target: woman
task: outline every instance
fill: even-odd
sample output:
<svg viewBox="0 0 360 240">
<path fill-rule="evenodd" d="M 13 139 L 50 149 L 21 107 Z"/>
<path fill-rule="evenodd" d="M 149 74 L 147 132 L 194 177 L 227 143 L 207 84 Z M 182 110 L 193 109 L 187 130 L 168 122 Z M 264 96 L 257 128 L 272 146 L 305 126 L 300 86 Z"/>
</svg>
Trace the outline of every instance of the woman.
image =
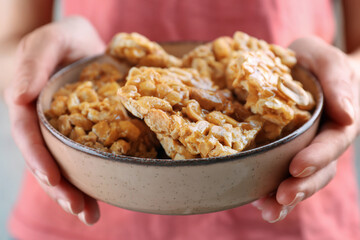
<svg viewBox="0 0 360 240">
<path fill-rule="evenodd" d="M 10 222 L 10 229 L 15 238 L 24 239 L 239 239 L 360 239 L 359 216 L 351 150 L 346 150 L 359 133 L 359 76 L 356 71 L 360 66 L 360 52 L 356 51 L 360 43 L 360 30 L 355 25 L 360 20 L 358 0 L 349 0 L 344 2 L 348 55 L 331 46 L 334 35 L 331 0 L 310 1 L 253 0 L 225 1 L 216 0 L 148 1 L 144 0 L 120 1 L 64 1 L 65 15 L 78 14 L 88 18 L 90 22 L 81 17 L 66 18 L 60 22 L 47 24 L 50 20 L 51 2 L 45 0 L 33 2 L 38 5 L 29 5 L 30 11 L 23 5 L 23 1 L 13 1 L 0 9 L 8 13 L 12 9 L 17 20 L 2 30 L 11 43 L 21 38 L 16 55 L 15 77 L 6 92 L 6 98 L 10 113 L 14 138 L 24 157 L 30 170 L 25 178 L 24 185 Z M 218 213 L 190 216 L 162 216 L 132 212 L 97 202 L 71 185 L 62 177 L 56 164 L 45 146 L 40 134 L 33 102 L 57 65 L 67 64 L 80 58 L 104 52 L 104 41 L 108 42 L 111 36 L 120 31 L 138 32 L 156 41 L 183 40 L 210 40 L 223 35 L 232 35 L 237 29 L 267 41 L 290 47 L 297 53 L 298 61 L 317 75 L 324 89 L 326 104 L 326 119 L 319 133 L 310 145 L 295 156 L 289 168 L 291 176 L 282 182 L 275 195 L 253 202 L 255 208 L 249 205 Z M 81 225 L 80 220 L 84 223 L 92 226 Z M 65 213 L 56 205 L 60 205 Z"/>
</svg>

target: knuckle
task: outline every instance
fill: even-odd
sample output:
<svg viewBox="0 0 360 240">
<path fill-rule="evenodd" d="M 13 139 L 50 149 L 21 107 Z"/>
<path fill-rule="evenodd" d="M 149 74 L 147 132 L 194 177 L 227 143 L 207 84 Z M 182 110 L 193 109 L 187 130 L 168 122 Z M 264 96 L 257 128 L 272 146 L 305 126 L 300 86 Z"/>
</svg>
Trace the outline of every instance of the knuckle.
<svg viewBox="0 0 360 240">
<path fill-rule="evenodd" d="M 336 67 L 342 71 L 338 71 L 344 76 L 349 78 L 347 78 L 343 79 L 351 79 L 350 76 L 354 73 L 352 73 L 349 60 L 345 54 L 340 50 L 334 47 L 330 46 L 326 46 L 326 54 L 323 54 L 319 55 L 317 60 L 320 66 L 322 66 L 326 68 L 332 68 Z"/>
<path fill-rule="evenodd" d="M 78 31 L 78 29 L 84 32 L 88 32 L 92 33 L 94 30 L 94 28 L 90 21 L 82 16 L 75 15 L 67 18 L 62 22 L 57 23 L 57 25 L 60 29 L 64 26 L 62 25 L 71 25 L 72 28 L 76 31 Z"/>
<path fill-rule="evenodd" d="M 42 27 L 37 31 L 34 32 L 34 34 L 37 34 L 34 40 L 38 44 L 37 40 L 42 42 L 40 43 L 44 43 L 61 46 L 64 42 L 65 38 L 64 39 L 64 34 L 62 34 L 61 30 L 58 25 L 54 23 L 55 24 L 49 24 Z"/>
<path fill-rule="evenodd" d="M 21 61 L 21 63 L 22 69 L 26 70 L 24 72 L 28 72 L 28 70 L 32 69 L 36 69 L 39 64 L 40 66 L 41 62 L 39 59 L 34 58 L 24 57 Z M 21 71 L 17 72 L 17 74 L 23 74 L 23 72 L 24 71 Z"/>
<path fill-rule="evenodd" d="M 337 161 L 335 161 L 330 164 L 329 175 L 329 181 L 334 178 L 337 172 Z"/>
<path fill-rule="evenodd" d="M 55 45 L 59 45 L 63 44 L 64 39 L 63 34 L 59 33 L 58 28 L 55 24 L 48 24 L 32 32 L 24 37 L 20 42 L 18 46 L 17 52 L 16 71 L 14 76 L 16 81 L 20 81 L 24 78 L 31 79 L 36 73 L 38 75 L 37 70 L 41 69 L 47 71 L 51 69 L 47 69 L 47 63 L 42 61 L 38 56 L 39 52 L 36 50 L 44 45 L 48 45 L 50 44 Z"/>
<path fill-rule="evenodd" d="M 87 25 L 91 25 L 91 24 L 89 20 L 85 18 L 80 15 L 73 15 L 73 16 L 66 18 L 70 21 L 73 21 L 78 23 L 81 24 Z"/>
<path fill-rule="evenodd" d="M 353 130 L 352 126 L 351 126 L 347 127 L 347 128 L 343 134 L 344 139 L 343 140 L 343 145 L 344 151 L 351 145 L 354 140 L 356 136 L 356 131 L 353 131 Z"/>
<path fill-rule="evenodd" d="M 337 89 L 335 93 L 340 94 L 347 96 L 352 95 L 354 90 L 353 85 L 354 85 L 355 73 L 350 64 L 349 60 L 344 53 L 339 50 L 329 46 L 328 54 L 320 56 L 316 61 L 318 63 L 319 69 L 322 69 L 319 76 L 320 80 L 325 81 L 325 84 L 330 84 L 329 88 Z"/>
<path fill-rule="evenodd" d="M 313 35 L 309 36 L 307 36 L 299 38 L 294 41 L 295 44 L 306 45 L 311 45 L 315 42 L 318 43 L 319 41 L 323 41 L 318 37 Z"/>
<path fill-rule="evenodd" d="M 19 55 L 23 53 L 24 51 L 25 53 L 27 43 L 29 40 L 30 35 L 31 37 L 31 33 L 26 35 L 20 40 L 20 41 L 17 48 L 17 55 Z"/>
<path fill-rule="evenodd" d="M 356 133 L 352 130 L 351 129 L 347 130 L 340 128 L 341 129 L 331 130 L 328 131 L 335 131 L 334 133 L 334 137 L 329 141 L 324 142 L 324 140 L 318 141 L 313 144 L 316 144 L 318 149 L 327 149 L 324 151 L 319 152 L 318 158 L 321 159 L 321 166 L 325 166 L 330 163 L 334 161 L 340 155 L 349 147 L 355 137 Z"/>
<path fill-rule="evenodd" d="M 18 52 L 22 53 L 26 53 L 30 50 L 35 46 L 41 45 L 45 45 L 49 43 L 56 44 L 60 44 L 64 41 L 64 37 L 56 23 L 52 23 L 43 26 L 24 36 L 20 42 L 18 48 Z"/>
<path fill-rule="evenodd" d="M 331 142 L 330 145 L 326 142 L 314 140 L 313 145 L 312 143 L 313 149 L 319 149 L 315 152 L 317 160 L 312 162 L 312 164 L 314 164 L 319 168 L 320 168 L 326 165 L 333 160 L 333 153 L 331 150 Z M 326 150 L 324 151 L 318 151 L 322 149 Z"/>
<path fill-rule="evenodd" d="M 310 197 L 314 194 L 316 193 L 319 188 L 317 183 L 316 182 L 312 184 L 310 184 L 308 185 L 306 191 L 304 191 L 306 196 L 306 197 Z"/>
<path fill-rule="evenodd" d="M 24 80 L 31 82 L 35 75 L 36 74 L 42 73 L 37 70 L 41 69 L 41 66 L 44 65 L 41 61 L 35 58 L 30 58 L 26 57 L 22 59 L 21 60 L 21 68 L 18 69 L 15 74 L 15 82 L 20 82 Z"/>
<path fill-rule="evenodd" d="M 313 44 L 314 42 L 318 44 L 323 44 L 324 41 L 319 37 L 315 35 L 310 35 L 312 36 L 307 36 L 303 38 L 305 42 L 306 41 L 309 44 Z"/>
</svg>

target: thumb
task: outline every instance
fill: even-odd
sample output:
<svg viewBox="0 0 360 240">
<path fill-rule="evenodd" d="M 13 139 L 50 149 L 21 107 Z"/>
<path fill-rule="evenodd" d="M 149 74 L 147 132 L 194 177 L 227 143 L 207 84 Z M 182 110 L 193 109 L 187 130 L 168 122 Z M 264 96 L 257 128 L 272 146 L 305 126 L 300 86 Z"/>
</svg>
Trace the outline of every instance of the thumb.
<svg viewBox="0 0 360 240">
<path fill-rule="evenodd" d="M 309 37 L 296 40 L 290 46 L 296 53 L 299 64 L 307 68 L 317 76 L 323 89 L 325 98 L 325 108 L 326 112 L 331 119 L 341 125 L 349 125 L 353 123 L 355 118 L 355 94 L 352 86 L 353 82 L 354 74 L 347 56 L 337 48 L 331 46 L 319 38 L 313 37 Z"/>
<path fill-rule="evenodd" d="M 27 35 L 19 44 L 17 52 L 16 70 L 14 79 L 6 94 L 8 100 L 20 104 L 26 104 L 34 100 L 38 95 L 41 90 L 56 67 L 61 63 L 74 61 L 80 58 L 97 54 L 104 51 L 105 46 L 89 22 L 79 17 L 72 17 L 64 20 L 60 22 L 52 23 L 44 26 Z"/>
</svg>

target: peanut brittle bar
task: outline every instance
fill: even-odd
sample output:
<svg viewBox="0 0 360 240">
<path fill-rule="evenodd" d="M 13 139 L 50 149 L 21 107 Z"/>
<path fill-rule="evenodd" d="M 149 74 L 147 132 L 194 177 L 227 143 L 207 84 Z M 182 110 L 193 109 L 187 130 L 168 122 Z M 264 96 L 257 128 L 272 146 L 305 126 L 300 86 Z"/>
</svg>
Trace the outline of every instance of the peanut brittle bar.
<svg viewBox="0 0 360 240">
<path fill-rule="evenodd" d="M 227 71 L 228 75 L 228 79 L 232 78 L 232 87 L 245 94 L 241 98 L 245 99 L 245 107 L 255 114 L 260 115 L 264 119 L 271 123 L 273 129 L 268 131 L 281 133 L 282 129 L 287 125 L 287 132 L 296 129 L 308 120 L 312 115 L 306 110 L 311 110 L 315 104 L 311 94 L 303 89 L 301 83 L 293 79 L 291 75 L 291 70 L 281 62 L 279 58 L 270 52 L 258 51 L 250 52 L 239 52 L 230 60 Z"/>
<path fill-rule="evenodd" d="M 237 108 L 233 106 L 231 97 L 224 92 L 218 91 L 214 88 L 201 88 L 204 80 L 200 78 L 196 71 L 185 69 L 166 69 L 145 67 L 137 68 L 133 67 L 130 71 L 125 86 L 120 89 L 119 95 L 126 109 L 135 116 L 143 119 L 150 128 L 156 134 L 167 154 L 174 159 L 186 159 L 200 157 L 211 157 L 222 156 L 236 153 L 252 145 L 257 134 L 261 127 L 259 121 L 249 121 L 239 122 L 230 116 Z"/>
<path fill-rule="evenodd" d="M 233 78 L 227 78 L 225 73 L 230 60 L 234 54 L 241 52 L 251 52 L 260 50 L 278 57 L 279 61 L 286 66 L 290 68 L 296 64 L 296 60 L 294 52 L 292 51 L 273 44 L 269 44 L 262 40 L 259 40 L 242 32 L 236 32 L 233 36 L 233 38 L 229 37 L 220 37 L 209 43 L 201 45 L 183 56 L 182 60 L 183 62 L 183 67 L 190 67 L 198 70 L 202 77 L 207 77 L 213 80 L 215 84 L 219 86 L 221 89 L 226 88 L 231 89 L 233 88 L 232 83 Z"/>
<path fill-rule="evenodd" d="M 55 93 L 49 110 L 45 113 L 50 122 L 59 132 L 73 140 L 89 147 L 116 154 L 153 158 L 157 156 L 157 149 L 159 145 L 154 133 L 140 120 L 130 118 L 127 112 L 121 103 L 117 92 L 124 83 L 124 74 L 120 73 L 113 65 L 107 63 L 103 64 L 94 63 L 84 68 L 80 76 L 80 81 L 75 83 L 66 85 Z"/>
<path fill-rule="evenodd" d="M 125 60 L 130 63 L 134 65 L 142 66 L 165 67 L 174 67 L 182 65 L 181 60 L 169 54 L 158 44 L 137 33 L 120 33 L 115 35 L 109 45 L 107 51 L 107 53 L 116 58 L 120 60 Z"/>
</svg>

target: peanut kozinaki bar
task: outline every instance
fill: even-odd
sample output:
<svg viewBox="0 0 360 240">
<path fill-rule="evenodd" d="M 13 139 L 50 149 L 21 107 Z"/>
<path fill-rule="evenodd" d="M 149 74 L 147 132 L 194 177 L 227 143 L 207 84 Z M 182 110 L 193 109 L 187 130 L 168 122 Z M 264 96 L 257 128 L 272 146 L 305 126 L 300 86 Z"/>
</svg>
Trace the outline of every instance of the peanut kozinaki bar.
<svg viewBox="0 0 360 240">
<path fill-rule="evenodd" d="M 228 37 L 221 37 L 211 42 L 196 48 L 183 56 L 183 66 L 197 69 L 202 77 L 206 77 L 211 78 L 214 83 L 221 88 L 226 88 L 231 90 L 236 96 L 239 101 L 244 104 L 245 108 L 255 114 L 260 115 L 263 122 L 263 127 L 257 138 L 257 143 L 266 143 L 289 133 L 298 128 L 310 118 L 310 110 L 314 107 L 315 103 L 310 93 L 305 91 L 302 87 L 301 83 L 293 79 L 291 75 L 291 69 L 296 63 L 295 53 L 292 51 L 273 44 L 268 44 L 264 41 L 255 38 L 241 32 L 236 32 L 232 38 Z"/>
<path fill-rule="evenodd" d="M 255 51 L 249 52 L 239 52 L 231 59 L 227 68 L 228 79 L 231 79 L 233 89 L 238 90 L 244 95 L 240 97 L 245 101 L 245 108 L 250 110 L 254 114 L 260 115 L 268 123 L 263 127 L 269 127 L 266 130 L 268 139 L 274 139 L 281 135 L 282 132 L 287 133 L 299 127 L 308 120 L 311 116 L 308 110 L 310 110 L 314 107 L 315 103 L 311 94 L 303 89 L 301 83 L 293 80 L 290 69 L 279 60 L 272 52 Z"/>
<path fill-rule="evenodd" d="M 197 47 L 182 57 L 183 67 L 188 67 L 197 69 L 202 77 L 206 77 L 210 78 L 221 88 L 233 89 L 232 83 L 233 79 L 232 78 L 228 79 L 226 75 L 229 62 L 232 58 L 240 52 L 264 51 L 265 53 L 269 53 L 277 57 L 277 61 L 281 61 L 281 63 L 290 68 L 296 64 L 296 60 L 294 52 L 292 51 L 273 44 L 267 44 L 264 40 L 259 40 L 242 32 L 236 32 L 233 37 L 220 37 L 209 43 Z"/>
<path fill-rule="evenodd" d="M 86 67 L 82 72 L 79 81 L 75 83 L 67 85 L 54 94 L 50 109 L 45 113 L 50 122 L 59 132 L 73 140 L 89 147 L 116 154 L 153 158 L 157 156 L 157 150 L 159 144 L 155 136 L 141 120 L 129 117 L 127 112 L 121 103 L 117 92 L 124 83 L 124 74 L 120 73 L 113 65 L 105 63 L 103 64 L 94 63 Z"/>
<path fill-rule="evenodd" d="M 164 67 L 179 67 L 182 65 L 182 61 L 176 57 L 169 54 L 157 43 L 151 41 L 145 37 L 137 33 L 117 33 L 113 38 L 108 46 L 107 53 L 116 58 L 120 60 L 124 60 L 133 65 L 143 66 Z"/>
<path fill-rule="evenodd" d="M 227 91 L 220 91 L 210 82 L 202 88 L 204 80 L 194 69 L 171 68 L 167 69 L 145 67 L 132 68 L 128 74 L 125 86 L 120 89 L 119 94 L 126 109 L 135 116 L 143 119 L 153 132 L 155 132 L 166 153 L 173 159 L 184 159 L 202 157 L 214 157 L 232 154 L 242 151 L 253 144 L 255 138 L 261 127 L 259 122 L 246 119 L 240 122 L 229 116 L 236 110 Z"/>
</svg>

